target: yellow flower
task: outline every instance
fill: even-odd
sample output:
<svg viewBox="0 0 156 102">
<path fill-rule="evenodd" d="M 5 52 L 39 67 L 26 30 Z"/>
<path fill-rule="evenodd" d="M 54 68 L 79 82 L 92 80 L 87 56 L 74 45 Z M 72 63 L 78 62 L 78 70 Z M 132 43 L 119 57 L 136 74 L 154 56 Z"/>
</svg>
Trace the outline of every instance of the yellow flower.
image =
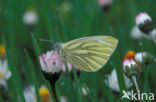
<svg viewBox="0 0 156 102">
<path fill-rule="evenodd" d="M 4 44 L 0 44 L 0 56 L 4 56 L 6 51 L 5 52 L 5 48 Z"/>
<path fill-rule="evenodd" d="M 41 87 L 39 90 L 40 96 L 43 102 L 49 102 L 50 98 L 50 94 L 48 88 L 44 87 Z"/>
</svg>

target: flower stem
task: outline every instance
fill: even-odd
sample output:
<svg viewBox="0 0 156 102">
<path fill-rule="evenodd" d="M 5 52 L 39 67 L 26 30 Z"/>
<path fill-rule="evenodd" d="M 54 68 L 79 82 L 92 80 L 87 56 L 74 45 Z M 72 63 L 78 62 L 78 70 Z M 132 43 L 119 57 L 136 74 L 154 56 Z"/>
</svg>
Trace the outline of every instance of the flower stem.
<svg viewBox="0 0 156 102">
<path fill-rule="evenodd" d="M 136 76 L 132 75 L 134 76 L 131 77 L 133 81 L 137 92 L 139 92 L 140 91 L 138 85 L 138 84 L 136 80 Z"/>
<path fill-rule="evenodd" d="M 52 90 L 55 102 L 58 102 L 58 100 L 56 92 L 55 83 L 50 83 Z"/>
<path fill-rule="evenodd" d="M 137 81 L 136 80 L 136 76 L 134 75 L 131 77 L 135 86 L 137 92 L 139 95 L 140 92 Z M 138 101 L 141 102 L 141 100 Z M 141 98 L 141 97 L 140 96 L 140 98 Z"/>
</svg>

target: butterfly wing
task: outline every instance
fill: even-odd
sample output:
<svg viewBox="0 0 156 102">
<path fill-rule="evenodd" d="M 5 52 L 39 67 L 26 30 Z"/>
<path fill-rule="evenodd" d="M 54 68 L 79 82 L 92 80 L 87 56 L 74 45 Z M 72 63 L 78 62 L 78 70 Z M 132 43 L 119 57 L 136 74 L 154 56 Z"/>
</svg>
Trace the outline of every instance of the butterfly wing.
<svg viewBox="0 0 156 102">
<path fill-rule="evenodd" d="M 116 38 L 109 36 L 92 36 L 90 37 L 86 37 L 73 40 L 66 43 L 62 45 L 62 50 L 65 56 L 64 55 L 64 60 L 71 63 L 72 64 L 83 70 L 88 71 L 96 71 L 100 69 L 105 65 L 116 48 L 117 44 L 118 44 L 118 40 Z"/>
</svg>

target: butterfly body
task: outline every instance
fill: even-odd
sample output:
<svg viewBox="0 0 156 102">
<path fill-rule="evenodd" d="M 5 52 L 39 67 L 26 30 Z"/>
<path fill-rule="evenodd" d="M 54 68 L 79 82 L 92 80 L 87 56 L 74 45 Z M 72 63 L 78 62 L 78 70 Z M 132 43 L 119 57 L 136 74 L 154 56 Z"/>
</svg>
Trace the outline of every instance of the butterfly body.
<svg viewBox="0 0 156 102">
<path fill-rule="evenodd" d="M 118 43 L 118 40 L 115 38 L 110 36 L 106 36 L 102 35 L 103 36 L 97 36 L 85 37 L 73 40 L 66 43 L 57 43 L 54 45 L 54 49 L 58 51 L 59 54 L 62 59 L 63 60 L 70 63 L 79 68 L 86 71 L 96 71 L 102 68 L 107 62 L 114 51 Z"/>
</svg>

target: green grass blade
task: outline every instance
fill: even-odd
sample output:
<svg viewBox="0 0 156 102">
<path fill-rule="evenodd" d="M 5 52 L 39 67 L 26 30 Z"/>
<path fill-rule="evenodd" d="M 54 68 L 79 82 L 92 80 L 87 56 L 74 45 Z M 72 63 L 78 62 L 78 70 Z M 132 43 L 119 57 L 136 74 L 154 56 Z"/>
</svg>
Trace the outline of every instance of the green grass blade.
<svg viewBox="0 0 156 102">
<path fill-rule="evenodd" d="M 6 41 L 4 35 L 3 37 L 3 41 L 5 45 L 6 49 L 6 53 L 9 66 L 10 69 L 12 74 L 12 79 L 14 86 L 14 87 L 16 90 L 22 101 L 23 102 L 25 102 L 25 99 L 23 93 L 21 81 L 20 76 L 13 61 L 13 60 L 10 55 L 8 49 Z"/>
<path fill-rule="evenodd" d="M 35 91 L 37 98 L 37 102 L 41 102 L 41 101 L 39 93 L 39 86 L 36 75 L 34 68 L 34 66 L 27 51 L 26 50 L 26 54 L 29 66 L 32 78 L 32 81 L 35 87 Z"/>
</svg>

